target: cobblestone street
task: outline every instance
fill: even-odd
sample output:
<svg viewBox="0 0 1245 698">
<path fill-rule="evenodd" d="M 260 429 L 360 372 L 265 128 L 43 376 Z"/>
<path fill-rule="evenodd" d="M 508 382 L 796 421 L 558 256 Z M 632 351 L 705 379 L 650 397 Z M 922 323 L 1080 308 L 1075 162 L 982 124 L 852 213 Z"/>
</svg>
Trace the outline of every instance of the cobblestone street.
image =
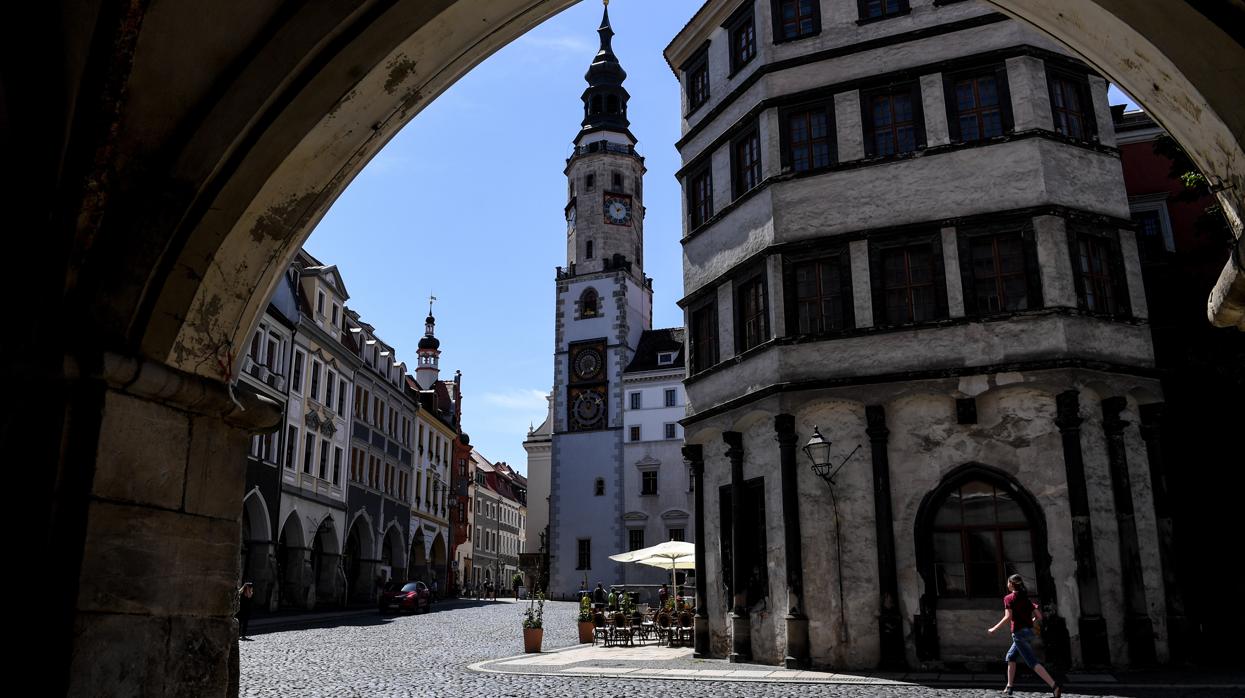
<svg viewBox="0 0 1245 698">
<path fill-rule="evenodd" d="M 895 686 L 809 685 L 771 683 L 612 678 L 482 673 L 470 670 L 467 665 L 522 653 L 521 620 L 525 604 L 469 602 L 440 605 L 432 614 L 382 618 L 373 613 L 334 619 L 313 627 L 278 629 L 279 624 L 252 627 L 252 641 L 241 642 L 241 696 L 582 696 L 676 696 L 692 698 L 702 696 L 922 696 L 984 697 L 998 695 L 998 688 L 950 688 L 903 685 Z M 1066 695 L 1123 696 L 1141 698 L 1152 696 L 1240 696 L 1239 689 L 1174 688 L 1169 685 L 1140 688 L 1126 686 L 1076 687 Z M 573 603 L 546 604 L 544 647 L 547 651 L 576 643 Z M 1020 687 L 1019 695 L 1044 695 L 1033 685 Z"/>
</svg>

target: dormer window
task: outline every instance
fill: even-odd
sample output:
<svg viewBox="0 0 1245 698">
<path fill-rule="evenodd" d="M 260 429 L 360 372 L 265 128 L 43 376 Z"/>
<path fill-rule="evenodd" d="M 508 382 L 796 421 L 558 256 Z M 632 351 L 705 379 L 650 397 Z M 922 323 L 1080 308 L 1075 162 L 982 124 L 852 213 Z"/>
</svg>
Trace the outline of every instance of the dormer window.
<svg viewBox="0 0 1245 698">
<path fill-rule="evenodd" d="M 325 295 L 323 291 L 317 291 L 317 305 L 316 310 L 318 315 L 322 316 L 324 315 L 325 301 Z"/>
<path fill-rule="evenodd" d="M 657 357 L 658 361 L 658 365 L 665 366 L 674 364 L 677 352 L 669 351 L 671 352 L 659 352 Z"/>
<path fill-rule="evenodd" d="M 331 321 L 333 326 L 337 327 L 339 322 L 340 308 L 337 304 L 332 304 L 332 312 Z"/>
</svg>

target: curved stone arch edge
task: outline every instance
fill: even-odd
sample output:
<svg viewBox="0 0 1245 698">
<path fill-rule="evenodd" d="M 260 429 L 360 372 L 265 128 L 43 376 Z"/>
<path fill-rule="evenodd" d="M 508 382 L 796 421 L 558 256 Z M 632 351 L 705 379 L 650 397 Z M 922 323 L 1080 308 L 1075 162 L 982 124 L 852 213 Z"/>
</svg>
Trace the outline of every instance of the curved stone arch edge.
<svg viewBox="0 0 1245 698">
<path fill-rule="evenodd" d="M 553 14 L 572 4 L 574 0 L 492 0 L 487 4 L 456 2 L 396 45 L 345 92 L 277 164 L 254 193 L 228 191 L 232 182 L 225 182 L 216 199 L 241 196 L 247 203 L 229 226 L 220 245 L 212 249 L 200 281 L 186 305 L 171 291 L 155 299 L 152 317 L 175 317 L 181 323 L 171 340 L 159 338 L 160 333 L 145 327 L 142 343 L 145 354 L 163 356 L 166 364 L 210 378 L 231 380 L 238 375 L 243 357 L 240 351 L 262 317 L 266 302 L 300 247 L 337 197 L 372 158 L 424 107 L 480 62 Z M 496 16 L 484 36 L 454 31 L 455 27 L 476 26 L 482 12 Z M 187 259 L 171 265 L 184 271 L 204 264 Z M 465 45 L 452 44 L 454 38 L 465 39 Z"/>
</svg>

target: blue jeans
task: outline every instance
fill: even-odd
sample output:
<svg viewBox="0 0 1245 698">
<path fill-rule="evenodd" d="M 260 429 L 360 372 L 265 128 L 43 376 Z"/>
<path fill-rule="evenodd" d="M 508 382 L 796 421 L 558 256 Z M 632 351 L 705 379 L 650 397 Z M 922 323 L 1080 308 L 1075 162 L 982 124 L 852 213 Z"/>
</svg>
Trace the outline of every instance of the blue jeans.
<svg viewBox="0 0 1245 698">
<path fill-rule="evenodd" d="M 1029 628 L 1024 628 L 1012 633 L 1012 644 L 1005 657 L 1005 661 L 1010 662 L 1017 661 L 1017 654 L 1023 662 L 1031 669 L 1040 664 L 1030 644 L 1034 637 L 1033 629 Z"/>
</svg>

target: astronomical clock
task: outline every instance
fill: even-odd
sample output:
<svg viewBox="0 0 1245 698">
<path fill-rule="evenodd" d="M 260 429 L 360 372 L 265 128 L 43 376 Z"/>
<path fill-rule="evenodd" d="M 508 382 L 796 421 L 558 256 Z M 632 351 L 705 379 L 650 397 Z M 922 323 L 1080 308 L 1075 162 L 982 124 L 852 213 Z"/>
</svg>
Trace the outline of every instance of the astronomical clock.
<svg viewBox="0 0 1245 698">
<path fill-rule="evenodd" d="M 567 406 L 570 431 L 585 431 L 605 428 L 608 424 L 608 382 L 606 378 L 606 357 L 604 340 L 571 344 L 569 354 L 571 374 Z"/>
</svg>

